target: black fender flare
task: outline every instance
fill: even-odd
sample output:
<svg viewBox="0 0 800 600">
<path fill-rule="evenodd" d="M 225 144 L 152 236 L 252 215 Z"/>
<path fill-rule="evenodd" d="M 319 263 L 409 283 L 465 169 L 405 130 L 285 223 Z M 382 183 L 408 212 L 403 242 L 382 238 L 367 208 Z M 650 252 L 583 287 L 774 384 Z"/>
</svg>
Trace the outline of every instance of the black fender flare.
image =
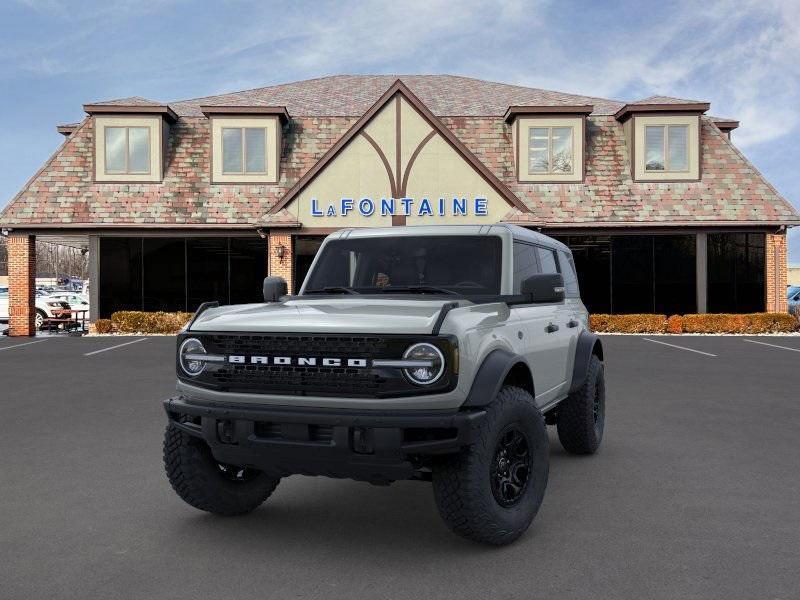
<svg viewBox="0 0 800 600">
<path fill-rule="evenodd" d="M 572 377 L 569 393 L 572 393 L 578 390 L 583 384 L 586 378 L 588 371 L 589 362 L 593 354 L 597 355 L 602 362 L 603 358 L 603 350 L 600 338 L 594 333 L 584 330 L 579 335 L 576 346 Z"/>
<path fill-rule="evenodd" d="M 521 363 L 529 370 L 528 366 L 523 357 L 512 353 L 502 348 L 498 348 L 490 352 L 484 359 L 476 374 L 469 393 L 462 407 L 484 407 L 494 400 L 501 388 L 508 374 L 516 365 Z"/>
</svg>

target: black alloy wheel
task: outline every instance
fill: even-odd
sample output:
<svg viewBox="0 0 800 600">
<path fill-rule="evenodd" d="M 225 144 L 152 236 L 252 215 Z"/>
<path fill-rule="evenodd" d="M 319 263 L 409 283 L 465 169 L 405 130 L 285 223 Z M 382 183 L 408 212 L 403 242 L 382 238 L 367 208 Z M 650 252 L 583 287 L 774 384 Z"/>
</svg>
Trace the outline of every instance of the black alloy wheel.
<svg viewBox="0 0 800 600">
<path fill-rule="evenodd" d="M 524 495 L 530 477 L 532 461 L 527 437 L 518 424 L 512 423 L 502 431 L 497 442 L 491 468 L 491 484 L 493 496 L 501 507 L 510 507 L 516 504 Z"/>
</svg>

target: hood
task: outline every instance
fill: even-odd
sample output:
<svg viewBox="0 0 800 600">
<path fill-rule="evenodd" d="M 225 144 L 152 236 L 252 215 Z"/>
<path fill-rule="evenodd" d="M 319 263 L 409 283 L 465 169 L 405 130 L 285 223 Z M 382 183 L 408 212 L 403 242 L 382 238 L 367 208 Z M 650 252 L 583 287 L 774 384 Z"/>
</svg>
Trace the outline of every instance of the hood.
<svg viewBox="0 0 800 600">
<path fill-rule="evenodd" d="M 392 296 L 392 298 L 359 298 L 347 297 L 308 299 L 292 299 L 282 302 L 226 306 L 205 310 L 191 327 L 191 331 L 272 332 L 345 333 L 397 333 L 430 334 L 442 307 L 453 299 L 424 299 Z M 461 306 L 469 305 L 468 300 L 459 300 Z"/>
</svg>

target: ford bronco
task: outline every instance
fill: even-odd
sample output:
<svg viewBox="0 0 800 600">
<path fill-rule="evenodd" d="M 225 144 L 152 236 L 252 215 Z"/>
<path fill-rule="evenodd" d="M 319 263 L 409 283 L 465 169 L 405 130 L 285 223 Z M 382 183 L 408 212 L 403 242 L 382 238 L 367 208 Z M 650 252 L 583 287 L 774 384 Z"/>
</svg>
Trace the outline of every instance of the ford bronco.
<svg viewBox="0 0 800 600">
<path fill-rule="evenodd" d="M 520 227 L 502 224 L 481 226 L 430 226 L 343 230 L 326 237 L 297 296 L 286 296 L 286 282 L 270 276 L 264 280 L 264 303 L 227 306 L 203 305 L 177 338 L 177 395 L 163 403 L 168 417 L 163 457 L 169 481 L 180 497 L 194 507 L 217 514 L 236 515 L 252 511 L 272 494 L 282 477 L 297 474 L 350 478 L 381 485 L 404 479 L 431 481 L 439 514 L 453 532 L 479 542 L 506 545 L 527 530 L 541 504 L 548 478 L 548 425 L 555 425 L 561 445 L 572 454 L 592 454 L 598 450 L 604 430 L 605 399 L 603 349 L 599 338 L 590 332 L 570 250 L 555 239 Z"/>
</svg>

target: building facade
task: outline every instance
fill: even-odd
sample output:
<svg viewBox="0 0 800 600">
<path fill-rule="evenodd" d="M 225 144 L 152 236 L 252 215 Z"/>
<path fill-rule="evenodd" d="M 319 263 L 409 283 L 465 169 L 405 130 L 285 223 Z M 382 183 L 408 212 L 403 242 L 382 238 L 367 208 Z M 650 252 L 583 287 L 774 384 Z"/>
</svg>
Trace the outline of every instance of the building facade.
<svg viewBox="0 0 800 600">
<path fill-rule="evenodd" d="M 234 303 L 260 300 L 260 280 L 267 274 L 283 276 L 296 291 L 326 233 L 347 227 L 509 222 L 542 231 L 567 243 L 573 249 L 583 296 L 591 312 L 664 313 L 786 311 L 786 228 L 800 223 L 800 216 L 730 141 L 736 121 L 708 116 L 709 103 L 656 96 L 628 103 L 450 76 L 380 76 L 337 76 L 166 104 L 135 97 L 87 105 L 83 122 L 58 127 L 67 139 L 0 215 L 0 224 L 8 236 L 12 335 L 31 335 L 35 237 L 83 247 L 89 251 L 93 315 L 106 317 L 116 310 L 193 310 L 205 300 Z"/>
</svg>

